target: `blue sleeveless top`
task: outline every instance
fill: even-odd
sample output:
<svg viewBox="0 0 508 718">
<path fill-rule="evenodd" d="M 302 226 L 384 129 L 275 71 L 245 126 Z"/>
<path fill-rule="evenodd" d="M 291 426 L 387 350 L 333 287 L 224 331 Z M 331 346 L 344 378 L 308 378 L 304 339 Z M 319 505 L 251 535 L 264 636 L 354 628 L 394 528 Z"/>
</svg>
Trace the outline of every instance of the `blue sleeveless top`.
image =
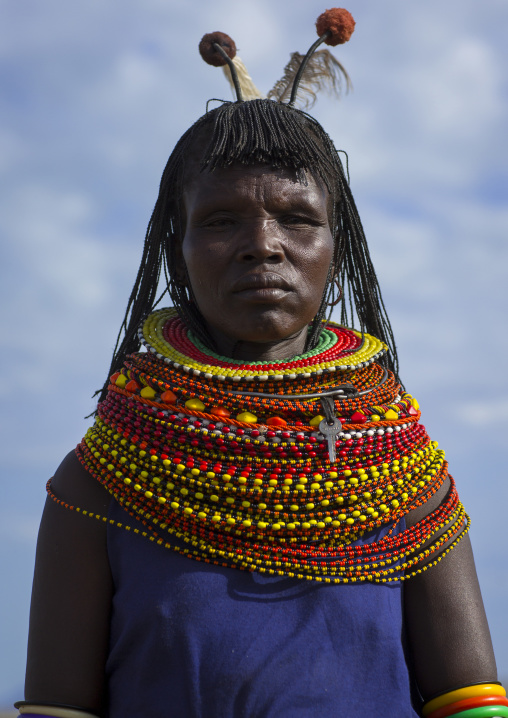
<svg viewBox="0 0 508 718">
<path fill-rule="evenodd" d="M 112 609 L 110 650 L 106 668 L 109 690 L 108 718 L 286 718 L 387 718 L 418 718 L 411 704 L 409 675 L 403 646 L 402 589 L 400 584 L 375 584 L 335 585 L 275 577 L 207 564 L 180 555 L 137 535 L 110 525 L 108 529 L 108 550 L 115 590 Z M 136 522 L 112 499 L 109 517 L 134 526 Z"/>
</svg>

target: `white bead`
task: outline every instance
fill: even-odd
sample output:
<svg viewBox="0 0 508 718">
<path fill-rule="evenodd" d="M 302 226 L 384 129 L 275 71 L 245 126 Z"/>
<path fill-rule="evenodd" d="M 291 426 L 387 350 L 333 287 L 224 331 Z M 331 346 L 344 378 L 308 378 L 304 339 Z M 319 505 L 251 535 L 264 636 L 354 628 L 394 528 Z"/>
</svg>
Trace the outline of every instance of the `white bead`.
<svg viewBox="0 0 508 718">
<path fill-rule="evenodd" d="M 386 427 L 386 432 L 389 433 L 393 433 L 393 429 L 392 427 L 388 427 L 387 429 Z"/>
<path fill-rule="evenodd" d="M 384 429 L 378 429 L 376 433 L 379 435 L 384 435 Z"/>
<path fill-rule="evenodd" d="M 345 440 L 346 438 L 347 440 L 352 438 L 352 435 L 349 433 L 345 433 L 344 436 Z"/>
<path fill-rule="evenodd" d="M 366 432 L 368 436 L 373 436 L 375 433 L 375 431 L 371 429 Z"/>
</svg>

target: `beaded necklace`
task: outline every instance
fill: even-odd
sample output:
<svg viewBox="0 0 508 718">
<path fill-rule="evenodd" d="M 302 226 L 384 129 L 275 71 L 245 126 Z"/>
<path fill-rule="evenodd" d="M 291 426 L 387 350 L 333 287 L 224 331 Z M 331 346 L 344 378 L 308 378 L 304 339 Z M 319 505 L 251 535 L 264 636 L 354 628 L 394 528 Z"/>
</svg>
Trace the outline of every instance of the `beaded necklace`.
<svg viewBox="0 0 508 718">
<path fill-rule="evenodd" d="M 154 312 L 144 322 L 139 336 L 147 351 L 130 355 L 121 370 L 111 377 L 107 398 L 99 404 L 97 418 L 77 449 L 77 456 L 90 473 L 147 529 L 143 535 L 191 558 L 242 569 L 335 583 L 402 580 L 422 571 L 420 564 L 446 546 L 448 552 L 469 529 L 469 521 L 453 484 L 444 504 L 413 527 L 395 535 L 394 526 L 408 511 L 427 502 L 448 476 L 444 453 L 430 439 L 421 423 L 418 402 L 397 384 L 392 374 L 374 362 L 387 348 L 371 336 L 330 323 L 315 350 L 289 361 L 243 363 L 213 354 L 193 338 L 171 308 Z M 358 538 L 385 526 L 389 532 L 378 540 L 358 545 Z M 332 420 L 339 428 L 329 440 L 322 431 Z"/>
</svg>

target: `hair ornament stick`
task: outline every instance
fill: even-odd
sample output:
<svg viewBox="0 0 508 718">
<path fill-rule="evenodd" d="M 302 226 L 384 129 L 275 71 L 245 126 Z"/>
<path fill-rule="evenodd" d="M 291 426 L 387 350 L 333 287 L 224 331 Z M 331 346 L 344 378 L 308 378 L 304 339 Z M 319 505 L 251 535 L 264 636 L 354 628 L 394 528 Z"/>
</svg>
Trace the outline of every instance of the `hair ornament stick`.
<svg viewBox="0 0 508 718">
<path fill-rule="evenodd" d="M 316 23 L 316 29 L 319 36 L 309 49 L 302 61 L 294 81 L 289 102 L 289 106 L 294 106 L 300 83 L 307 66 L 319 45 L 325 43 L 333 46 L 347 42 L 350 38 L 354 30 L 355 22 L 352 16 L 347 10 L 339 8 L 335 8 L 326 11 L 319 16 Z M 344 74 L 349 85 L 350 81 L 346 72 L 342 66 L 339 66 Z"/>
<path fill-rule="evenodd" d="M 236 52 L 236 45 L 233 39 L 225 33 L 217 31 L 212 33 L 205 34 L 199 44 L 199 51 L 203 59 L 209 64 L 217 67 L 221 67 L 236 96 L 237 101 L 249 100 L 263 97 L 254 84 L 244 64 Z"/>
</svg>

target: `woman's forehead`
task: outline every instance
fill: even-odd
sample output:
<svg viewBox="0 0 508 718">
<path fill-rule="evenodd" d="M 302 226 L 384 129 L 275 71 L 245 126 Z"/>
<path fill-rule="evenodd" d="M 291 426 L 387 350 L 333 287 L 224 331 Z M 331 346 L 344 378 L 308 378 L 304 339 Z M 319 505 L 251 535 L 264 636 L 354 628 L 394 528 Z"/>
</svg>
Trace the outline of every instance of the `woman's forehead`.
<svg viewBox="0 0 508 718">
<path fill-rule="evenodd" d="M 293 187 L 295 192 L 302 195 L 319 192 L 328 197 L 329 193 L 323 181 L 309 172 L 298 172 L 290 168 L 277 168 L 267 164 L 244 165 L 237 163 L 227 167 L 219 168 L 212 171 L 206 170 L 194 172 L 187 176 L 184 186 L 185 190 L 211 191 L 215 188 L 228 188 L 232 190 L 246 185 L 271 186 L 275 188 Z"/>
</svg>

